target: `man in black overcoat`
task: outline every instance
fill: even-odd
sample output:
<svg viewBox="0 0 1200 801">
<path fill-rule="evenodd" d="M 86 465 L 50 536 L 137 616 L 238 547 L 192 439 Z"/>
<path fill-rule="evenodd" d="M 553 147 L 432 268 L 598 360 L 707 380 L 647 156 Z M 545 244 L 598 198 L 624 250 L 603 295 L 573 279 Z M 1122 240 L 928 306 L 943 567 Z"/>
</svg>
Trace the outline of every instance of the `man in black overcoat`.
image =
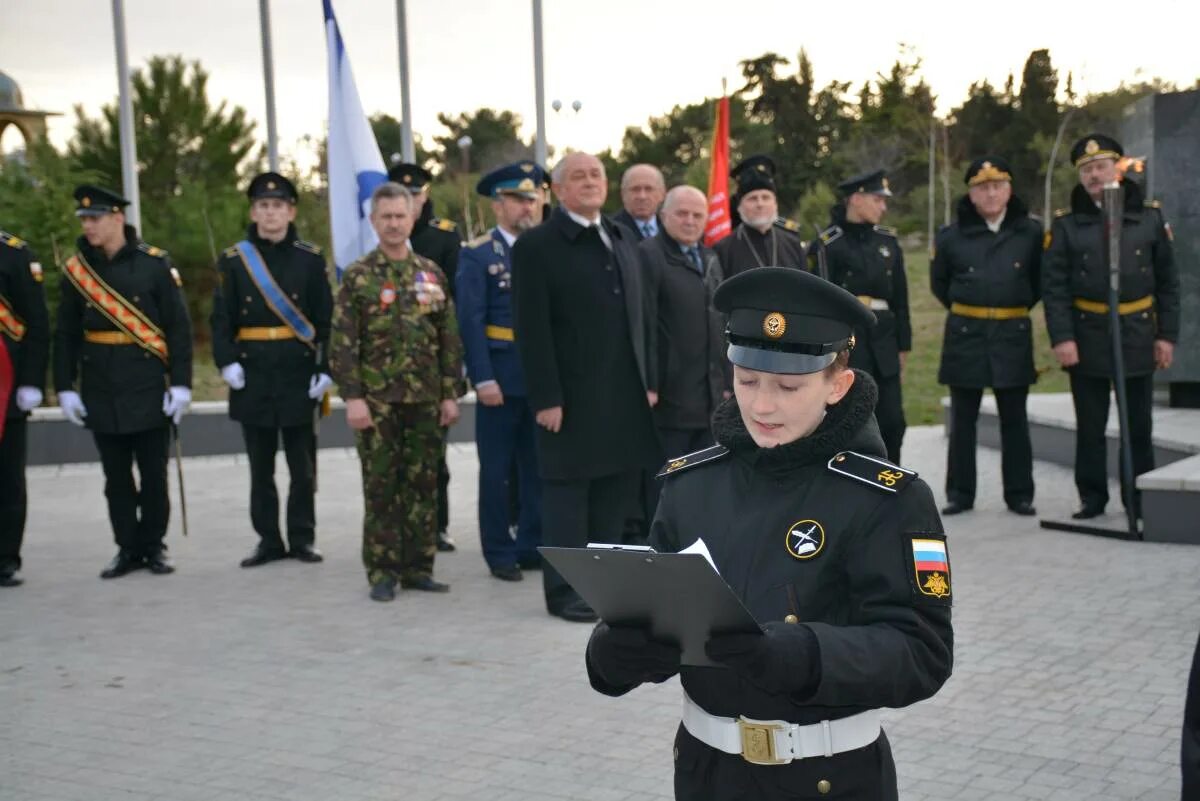
<svg viewBox="0 0 1200 801">
<path fill-rule="evenodd" d="M 619 542 L 626 513 L 637 499 L 639 470 L 653 466 L 661 454 L 650 409 L 656 401 L 654 333 L 645 283 L 631 233 L 600 215 L 608 187 L 603 166 L 594 156 L 576 152 L 564 158 L 553 171 L 552 186 L 561 203 L 546 222 L 520 236 L 513 249 L 515 338 L 528 385 L 528 398 L 538 424 L 538 451 L 543 487 L 543 543 L 558 546 L 583 546 L 589 541 Z M 595 614 L 558 573 L 546 565 L 543 576 L 547 607 L 550 613 L 574 621 L 595 621 Z"/>
<path fill-rule="evenodd" d="M 1003 493 L 1008 509 L 1020 515 L 1035 515 L 1032 451 L 1026 408 L 1028 388 L 1036 379 L 1029 311 L 1040 299 L 1041 225 L 1028 215 L 1026 206 L 1012 191 L 1011 168 L 1003 158 L 992 156 L 972 161 L 965 176 L 969 192 L 958 201 L 957 221 L 939 232 L 930 274 L 932 292 L 948 310 L 938 381 L 950 387 L 951 405 L 946 493 L 948 502 L 941 512 L 950 516 L 973 508 L 976 489 L 976 425 L 983 389 L 992 388 L 1000 417 Z"/>
</svg>

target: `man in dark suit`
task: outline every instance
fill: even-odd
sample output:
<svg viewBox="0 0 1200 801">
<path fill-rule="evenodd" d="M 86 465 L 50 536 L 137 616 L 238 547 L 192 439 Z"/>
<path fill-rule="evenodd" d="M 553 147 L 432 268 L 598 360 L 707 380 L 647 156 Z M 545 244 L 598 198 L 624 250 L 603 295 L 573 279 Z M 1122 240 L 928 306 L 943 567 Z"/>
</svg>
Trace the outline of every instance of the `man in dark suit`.
<svg viewBox="0 0 1200 801">
<path fill-rule="evenodd" d="M 315 563 L 324 559 L 315 546 L 316 408 L 332 384 L 329 373 L 327 348 L 332 312 L 332 295 L 324 259 L 319 247 L 298 238 L 294 222 L 298 197 L 294 184 L 279 173 L 269 172 L 256 176 L 248 186 L 251 222 L 245 239 L 225 250 L 217 265 L 220 278 L 214 296 L 211 324 L 214 360 L 229 388 L 229 416 L 241 424 L 251 473 L 250 507 L 252 523 L 260 541 L 240 565 L 247 569 L 290 556 L 302 562 Z M 279 526 L 279 500 L 274 478 L 276 456 L 282 438 L 290 479 L 286 516 L 287 547 Z"/>
<path fill-rule="evenodd" d="M 665 181 L 662 173 L 657 167 L 647 164 L 636 164 L 627 169 L 622 175 L 621 190 L 622 210 L 612 216 L 612 220 L 630 229 L 635 235 L 635 242 L 654 237 L 659 232 L 661 225 L 659 210 L 666 193 Z"/>
<path fill-rule="evenodd" d="M 574 153 L 565 157 L 553 171 L 552 186 L 561 203 L 547 221 L 521 236 L 514 246 L 515 338 L 527 382 L 528 398 L 538 426 L 538 455 L 543 484 L 543 537 L 546 545 L 583 546 L 589 541 L 619 541 L 625 514 L 636 498 L 639 470 L 653 466 L 660 453 L 651 411 L 656 398 L 653 331 L 648 308 L 648 294 L 630 231 L 603 218 L 601 211 L 608 190 L 602 163 L 590 154 Z M 595 613 L 557 572 L 546 566 L 543 575 L 548 612 L 573 621 L 595 621 Z"/>
</svg>

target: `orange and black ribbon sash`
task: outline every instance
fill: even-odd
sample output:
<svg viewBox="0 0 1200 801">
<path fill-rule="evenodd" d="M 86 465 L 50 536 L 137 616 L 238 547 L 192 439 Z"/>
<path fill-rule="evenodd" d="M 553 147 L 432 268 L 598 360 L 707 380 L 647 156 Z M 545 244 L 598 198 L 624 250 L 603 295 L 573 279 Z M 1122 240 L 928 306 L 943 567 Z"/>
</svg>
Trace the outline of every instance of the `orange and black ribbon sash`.
<svg viewBox="0 0 1200 801">
<path fill-rule="evenodd" d="M 19 343 L 24 337 L 26 332 L 26 324 L 13 310 L 8 300 L 4 295 L 0 293 L 0 333 Z"/>
<path fill-rule="evenodd" d="M 64 264 L 64 272 L 75 288 L 121 331 L 133 338 L 134 342 L 166 363 L 168 359 L 168 349 L 163 331 L 157 326 L 136 306 L 106 284 L 84 258 L 82 254 L 76 253 Z"/>
</svg>

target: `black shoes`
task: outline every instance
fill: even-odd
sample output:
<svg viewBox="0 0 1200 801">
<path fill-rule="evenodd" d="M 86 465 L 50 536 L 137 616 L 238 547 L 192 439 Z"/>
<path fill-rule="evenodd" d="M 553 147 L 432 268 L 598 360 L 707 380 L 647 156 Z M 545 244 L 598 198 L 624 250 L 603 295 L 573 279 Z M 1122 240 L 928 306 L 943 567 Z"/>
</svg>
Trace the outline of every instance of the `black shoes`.
<svg viewBox="0 0 1200 801">
<path fill-rule="evenodd" d="M 1014 513 L 1021 516 L 1032 516 L 1036 515 L 1036 509 L 1030 501 L 1019 501 L 1008 506 L 1009 510 Z"/>
<path fill-rule="evenodd" d="M 452 552 L 456 551 L 456 544 L 445 531 L 439 531 L 436 536 L 436 547 L 438 552 Z"/>
<path fill-rule="evenodd" d="M 260 543 L 249 555 L 240 562 L 241 568 L 249 568 L 258 566 L 287 558 L 288 553 L 281 547 L 274 547 L 266 546 Z"/>
<path fill-rule="evenodd" d="M 551 610 L 551 614 L 571 622 L 583 622 L 588 623 L 597 621 L 598 617 L 594 611 L 587 603 L 580 599 L 569 603 L 557 610 Z"/>
<path fill-rule="evenodd" d="M 0 587 L 15 587 L 23 584 L 23 579 L 17 575 L 19 569 L 15 563 L 11 562 L 0 563 Z"/>
<path fill-rule="evenodd" d="M 941 509 L 941 514 L 944 516 L 950 516 L 960 514 L 964 512 L 969 511 L 973 508 L 973 505 L 963 504 L 957 501 L 951 501 Z"/>
<path fill-rule="evenodd" d="M 299 561 L 307 563 L 319 563 L 323 561 L 323 556 L 320 551 L 310 545 L 302 545 L 304 546 L 293 547 L 290 552 L 291 556 Z"/>
<path fill-rule="evenodd" d="M 1102 516 L 1105 510 L 1103 506 L 1089 505 L 1085 503 L 1080 510 L 1071 515 L 1072 519 L 1079 520 L 1087 520 Z"/>
<path fill-rule="evenodd" d="M 521 570 L 541 570 L 542 566 L 542 560 L 540 556 L 536 556 L 524 559 L 518 558 L 517 565 Z"/>
<path fill-rule="evenodd" d="M 371 600 L 379 602 L 389 602 L 395 600 L 395 582 L 391 579 L 384 579 L 372 585 L 370 591 L 369 596 Z"/>
<path fill-rule="evenodd" d="M 123 576 L 146 566 L 145 560 L 122 548 L 117 554 L 107 565 L 100 574 L 101 579 L 111 579 Z"/>
<path fill-rule="evenodd" d="M 406 580 L 402 579 L 400 583 L 401 589 L 440 593 L 446 593 L 450 591 L 450 585 L 445 583 L 439 582 L 433 579 L 429 576 L 423 576 L 416 579 Z"/>
<path fill-rule="evenodd" d="M 173 573 L 176 569 L 166 553 L 165 549 L 158 549 L 144 557 L 144 562 L 147 568 L 152 574 L 159 575 L 164 575 Z"/>
<path fill-rule="evenodd" d="M 514 582 L 523 581 L 523 576 L 519 567 L 515 566 L 499 567 L 491 568 L 491 574 L 498 579 L 503 581 Z"/>
</svg>

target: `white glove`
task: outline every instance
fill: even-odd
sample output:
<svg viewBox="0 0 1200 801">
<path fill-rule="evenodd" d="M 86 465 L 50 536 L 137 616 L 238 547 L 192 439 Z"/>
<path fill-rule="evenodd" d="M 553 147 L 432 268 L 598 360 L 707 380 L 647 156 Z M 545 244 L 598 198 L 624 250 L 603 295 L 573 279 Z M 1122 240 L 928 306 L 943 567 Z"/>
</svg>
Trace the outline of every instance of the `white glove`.
<svg viewBox="0 0 1200 801">
<path fill-rule="evenodd" d="M 172 386 L 164 393 L 163 414 L 171 418 L 174 424 L 178 425 L 182 417 L 190 405 L 192 396 L 189 388 L 181 386 Z"/>
<path fill-rule="evenodd" d="M 42 404 L 43 394 L 39 388 L 31 386 L 19 386 L 16 392 L 16 404 L 19 410 L 23 412 L 28 412 Z"/>
<path fill-rule="evenodd" d="M 333 384 L 332 378 L 328 374 L 321 373 L 313 376 L 310 382 L 308 393 L 309 398 L 315 400 L 320 399 Z"/>
<path fill-rule="evenodd" d="M 67 390 L 58 393 L 58 399 L 60 407 L 65 417 L 72 423 L 78 426 L 83 426 L 84 422 L 83 418 L 87 416 L 87 411 L 78 393 L 73 391 Z"/>
<path fill-rule="evenodd" d="M 244 388 L 245 384 L 245 376 L 243 367 L 237 362 L 233 362 L 220 369 L 222 378 L 230 388 L 236 391 Z"/>
</svg>

